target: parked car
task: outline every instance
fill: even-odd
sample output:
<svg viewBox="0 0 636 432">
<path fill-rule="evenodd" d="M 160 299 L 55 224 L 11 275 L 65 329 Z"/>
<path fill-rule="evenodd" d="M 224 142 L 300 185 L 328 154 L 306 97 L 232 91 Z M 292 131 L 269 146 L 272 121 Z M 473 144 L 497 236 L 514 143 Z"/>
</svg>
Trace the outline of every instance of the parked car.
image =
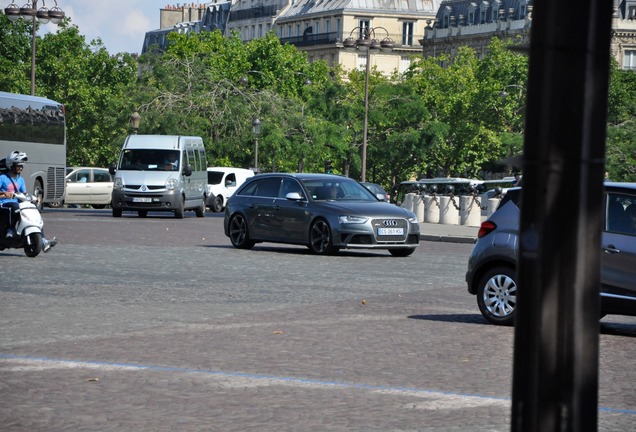
<svg viewBox="0 0 636 432">
<path fill-rule="evenodd" d="M 207 188 L 207 197 L 206 206 L 214 212 L 222 212 L 226 205 L 227 200 L 247 178 L 254 176 L 254 172 L 252 170 L 228 167 L 209 167 L 207 170 L 208 181 Z"/>
<path fill-rule="evenodd" d="M 332 254 L 343 248 L 358 249 L 387 249 L 392 255 L 403 257 L 412 254 L 420 242 L 420 227 L 414 212 L 378 200 L 370 191 L 354 180 L 341 176 L 329 174 L 291 174 L 273 173 L 250 177 L 228 200 L 225 212 L 224 225 L 225 233 L 236 248 L 249 249 L 259 242 L 270 242 L 305 245 L 315 254 Z"/>
<path fill-rule="evenodd" d="M 482 224 L 478 233 L 478 239 L 469 257 L 466 278 L 469 293 L 476 295 L 477 303 L 482 315 L 489 321 L 495 324 L 510 325 L 514 323 L 518 282 L 516 273 L 519 242 L 518 240 L 521 188 L 510 188 L 496 211 Z M 636 315 L 636 183 L 613 183 L 607 182 L 604 186 L 604 211 L 605 217 L 602 235 L 601 276 L 601 306 L 602 314 Z"/>
<path fill-rule="evenodd" d="M 50 203 L 49 206 L 55 208 L 60 207 L 64 204 L 71 205 L 90 205 L 94 208 L 100 209 L 110 205 L 113 186 L 113 180 L 107 168 L 83 167 L 74 167 L 72 168 L 67 168 L 66 183 L 66 190 L 64 200 Z"/>
<path fill-rule="evenodd" d="M 377 196 L 380 200 L 388 202 L 389 200 L 389 196 L 386 191 L 385 191 L 381 185 L 375 183 L 365 182 L 361 182 L 361 184 L 371 191 L 371 192 Z"/>
</svg>

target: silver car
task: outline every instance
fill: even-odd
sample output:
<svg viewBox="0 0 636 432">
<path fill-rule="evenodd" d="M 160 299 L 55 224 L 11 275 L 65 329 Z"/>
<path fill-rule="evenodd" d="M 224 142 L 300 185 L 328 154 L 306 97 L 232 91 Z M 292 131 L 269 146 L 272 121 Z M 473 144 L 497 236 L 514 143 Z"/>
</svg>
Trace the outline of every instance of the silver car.
<svg viewBox="0 0 636 432">
<path fill-rule="evenodd" d="M 520 212 L 519 204 L 521 192 L 520 188 L 510 188 L 497 209 L 482 225 L 478 233 L 478 239 L 469 257 L 466 278 L 469 293 L 476 295 L 478 307 L 485 318 L 495 324 L 512 325 L 514 321 L 518 283 L 516 274 L 518 250 L 518 235 Z M 601 305 L 602 315 L 615 314 L 636 316 L 636 183 L 618 183 L 606 182 L 604 188 L 604 226 L 602 235 L 601 288 Z"/>
<path fill-rule="evenodd" d="M 249 178 L 228 200 L 225 211 L 224 226 L 225 233 L 236 248 L 248 249 L 258 242 L 270 242 L 305 245 L 315 254 L 332 254 L 343 248 L 356 249 L 385 249 L 395 256 L 404 257 L 412 254 L 420 242 L 420 229 L 418 220 L 413 212 L 379 200 L 374 194 L 354 180 L 342 176 L 327 174 L 293 174 L 273 173 L 259 175 Z"/>
</svg>

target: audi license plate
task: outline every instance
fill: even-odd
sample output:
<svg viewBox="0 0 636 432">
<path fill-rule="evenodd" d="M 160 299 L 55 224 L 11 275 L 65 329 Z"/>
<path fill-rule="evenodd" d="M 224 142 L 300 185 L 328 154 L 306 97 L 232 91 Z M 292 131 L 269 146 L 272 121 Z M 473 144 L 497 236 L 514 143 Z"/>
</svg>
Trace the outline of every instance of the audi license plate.
<svg viewBox="0 0 636 432">
<path fill-rule="evenodd" d="M 132 200 L 132 202 L 137 203 L 150 203 L 152 202 L 152 198 L 148 197 L 133 197 Z"/>
<path fill-rule="evenodd" d="M 380 236 L 399 235 L 403 235 L 404 233 L 404 228 L 378 228 L 378 235 Z"/>
</svg>

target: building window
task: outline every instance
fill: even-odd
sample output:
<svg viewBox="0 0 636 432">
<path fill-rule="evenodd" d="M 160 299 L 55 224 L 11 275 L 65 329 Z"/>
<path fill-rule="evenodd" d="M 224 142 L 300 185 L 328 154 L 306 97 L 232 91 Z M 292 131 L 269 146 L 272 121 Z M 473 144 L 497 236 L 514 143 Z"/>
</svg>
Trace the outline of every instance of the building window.
<svg viewBox="0 0 636 432">
<path fill-rule="evenodd" d="M 259 38 L 263 36 L 263 31 L 262 24 L 259 24 L 258 27 L 258 36 Z"/>
<path fill-rule="evenodd" d="M 371 28 L 370 21 L 371 20 L 360 20 L 359 23 L 359 28 L 360 26 L 359 33 L 359 38 L 361 39 L 365 36 L 364 29 L 368 29 Z"/>
<path fill-rule="evenodd" d="M 626 50 L 624 53 L 623 65 L 623 69 L 630 70 L 636 70 L 636 50 Z"/>
<path fill-rule="evenodd" d="M 404 22 L 403 24 L 402 45 L 411 46 L 413 45 L 413 35 L 414 23 L 412 22 Z"/>
<path fill-rule="evenodd" d="M 255 37 L 255 32 L 256 30 L 255 25 L 252 25 L 251 28 L 251 39 L 254 39 Z"/>
<path fill-rule="evenodd" d="M 314 26 L 314 32 L 315 34 L 319 34 L 320 32 L 320 23 L 319 21 L 315 21 Z"/>
<path fill-rule="evenodd" d="M 336 20 L 336 32 L 339 38 L 341 38 L 341 30 L 342 32 L 341 25 L 341 19 L 339 18 L 337 19 Z"/>
<path fill-rule="evenodd" d="M 368 56 L 365 54 L 359 54 L 357 55 L 356 68 L 360 69 L 364 69 L 366 68 L 367 58 Z"/>
<path fill-rule="evenodd" d="M 296 36 L 300 36 L 301 35 L 300 24 L 297 24 L 296 27 Z"/>
<path fill-rule="evenodd" d="M 499 12 L 502 6 L 501 3 L 501 1 L 497 0 L 493 2 L 492 9 L 492 21 L 494 22 L 498 20 L 499 16 Z"/>
<path fill-rule="evenodd" d="M 287 35 L 290 39 L 292 36 L 292 26 L 290 25 L 288 25 L 288 33 Z"/>
<path fill-rule="evenodd" d="M 400 60 L 399 73 L 402 73 L 407 72 L 411 64 L 411 58 L 410 58 L 406 56 L 401 56 Z"/>
<path fill-rule="evenodd" d="M 328 19 L 326 20 L 325 21 L 325 31 L 326 33 L 330 33 L 331 30 L 330 25 L 331 23 L 329 19 Z"/>
</svg>

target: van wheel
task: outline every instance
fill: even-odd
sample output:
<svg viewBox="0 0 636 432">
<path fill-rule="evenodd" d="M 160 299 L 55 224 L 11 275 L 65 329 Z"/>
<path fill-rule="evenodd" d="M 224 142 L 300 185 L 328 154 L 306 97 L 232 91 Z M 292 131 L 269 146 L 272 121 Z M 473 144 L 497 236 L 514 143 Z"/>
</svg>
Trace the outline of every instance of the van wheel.
<svg viewBox="0 0 636 432">
<path fill-rule="evenodd" d="M 182 219 L 184 218 L 185 208 L 184 210 L 185 204 L 183 196 L 179 201 L 176 208 L 175 209 L 175 218 Z"/>
<path fill-rule="evenodd" d="M 113 208 L 112 211 L 112 216 L 116 218 L 118 218 L 122 216 L 122 209 L 117 208 Z"/>
<path fill-rule="evenodd" d="M 212 211 L 217 213 L 223 211 L 223 197 L 221 196 L 216 196 L 214 199 L 212 207 Z"/>
<path fill-rule="evenodd" d="M 196 210 L 195 208 L 196 217 L 202 218 L 200 217 L 205 217 L 205 211 L 206 209 L 205 200 L 203 200 L 202 199 L 201 204 Z"/>
<path fill-rule="evenodd" d="M 483 316 L 489 321 L 494 324 L 505 325 L 513 325 L 517 301 L 517 287 L 515 271 L 508 267 L 497 267 L 484 274 L 479 283 L 476 295 L 478 306 Z"/>
<path fill-rule="evenodd" d="M 148 211 L 146 210 L 139 210 L 138 212 L 138 216 L 141 218 L 145 218 L 147 215 Z"/>
</svg>

